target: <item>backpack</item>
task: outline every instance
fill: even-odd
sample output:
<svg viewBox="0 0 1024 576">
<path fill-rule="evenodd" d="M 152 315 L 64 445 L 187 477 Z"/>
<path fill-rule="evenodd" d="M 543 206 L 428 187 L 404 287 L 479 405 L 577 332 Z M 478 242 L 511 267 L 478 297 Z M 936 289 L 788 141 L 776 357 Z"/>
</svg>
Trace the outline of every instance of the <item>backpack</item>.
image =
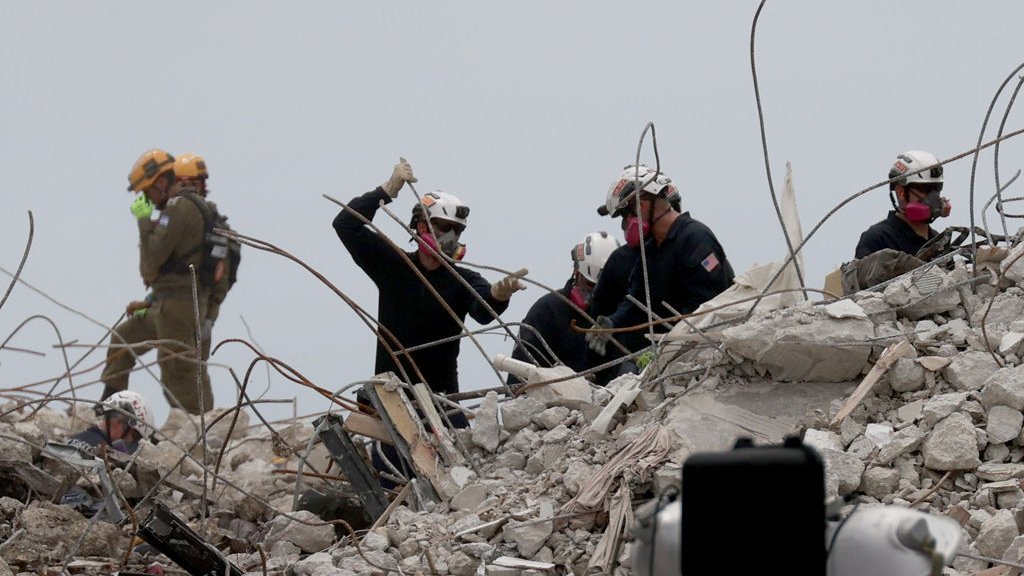
<svg viewBox="0 0 1024 576">
<path fill-rule="evenodd" d="M 161 268 L 161 272 L 187 273 L 188 269 L 184 262 L 197 252 L 202 251 L 202 258 L 197 270 L 197 275 L 200 283 L 211 288 L 217 287 L 226 277 L 227 282 L 224 288 L 225 294 L 237 280 L 237 272 L 241 257 L 241 243 L 214 232 L 215 228 L 231 230 L 227 222 L 227 217 L 221 214 L 203 199 L 190 191 L 178 194 L 193 203 L 202 216 L 204 223 L 204 241 L 178 258 L 169 260 Z"/>
</svg>

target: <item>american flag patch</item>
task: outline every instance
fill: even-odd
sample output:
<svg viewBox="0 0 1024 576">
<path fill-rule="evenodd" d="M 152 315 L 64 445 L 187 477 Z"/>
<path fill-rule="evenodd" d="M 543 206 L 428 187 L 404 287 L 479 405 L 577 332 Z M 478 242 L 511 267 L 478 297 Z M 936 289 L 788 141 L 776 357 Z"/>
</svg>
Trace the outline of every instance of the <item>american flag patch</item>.
<svg viewBox="0 0 1024 576">
<path fill-rule="evenodd" d="M 714 252 L 713 252 L 701 261 L 701 266 L 708 272 L 710 272 L 719 266 L 720 263 L 719 260 Z"/>
</svg>

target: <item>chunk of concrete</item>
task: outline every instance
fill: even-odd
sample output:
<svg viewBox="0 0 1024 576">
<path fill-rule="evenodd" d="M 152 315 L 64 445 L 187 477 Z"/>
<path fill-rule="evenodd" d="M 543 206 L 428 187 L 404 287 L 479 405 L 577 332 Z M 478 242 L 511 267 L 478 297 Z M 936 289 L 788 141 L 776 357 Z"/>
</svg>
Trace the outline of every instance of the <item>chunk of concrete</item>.
<svg viewBox="0 0 1024 576">
<path fill-rule="evenodd" d="M 925 370 L 917 361 L 917 359 L 907 358 L 900 358 L 896 362 L 890 369 L 888 376 L 890 386 L 894 392 L 912 392 L 924 388 L 925 382 Z"/>
<path fill-rule="evenodd" d="M 1001 558 L 1006 550 L 1019 534 L 1016 521 L 1012 511 L 1004 509 L 999 511 L 983 523 L 979 532 L 973 543 L 983 555 L 997 558 Z"/>
<path fill-rule="evenodd" d="M 749 322 L 725 329 L 722 334 L 725 349 L 731 353 L 751 360 L 757 365 L 769 371 L 776 380 L 797 381 L 843 382 L 853 380 L 860 375 L 868 360 L 870 348 L 859 344 L 875 337 L 874 323 L 865 318 L 830 318 L 822 310 L 805 317 L 806 311 L 795 313 L 783 313 L 754 322 Z"/>
<path fill-rule="evenodd" d="M 456 510 L 464 510 L 469 511 L 477 509 L 480 505 L 487 497 L 489 493 L 486 487 L 480 484 L 474 483 L 464 488 L 450 500 L 450 507 Z"/>
<path fill-rule="evenodd" d="M 480 408 L 476 411 L 474 425 L 472 429 L 472 440 L 475 445 L 491 453 L 495 452 L 500 442 L 500 431 L 497 416 L 497 394 L 492 391 L 487 394 L 482 401 Z"/>
<path fill-rule="evenodd" d="M 862 474 L 864 470 L 864 464 L 858 457 L 844 452 L 825 449 L 820 451 L 825 462 L 826 474 L 826 496 L 831 494 L 830 488 L 834 486 L 837 495 L 842 496 L 852 493 L 860 486 Z"/>
<path fill-rule="evenodd" d="M 927 427 L 931 427 L 955 411 L 960 409 L 967 399 L 968 394 L 964 392 L 941 394 L 928 399 L 922 410 L 922 420 Z"/>
<path fill-rule="evenodd" d="M 537 519 L 520 522 L 513 521 L 506 524 L 503 533 L 506 540 L 515 543 L 521 556 L 530 558 L 539 551 L 553 531 L 552 521 L 537 521 L 550 518 L 554 515 L 554 506 L 549 500 L 542 500 L 539 505 L 539 511 Z"/>
<path fill-rule="evenodd" d="M 24 535 L 11 541 L 4 549 L 4 557 L 9 564 L 26 565 L 35 565 L 42 562 L 44 566 L 55 554 L 65 554 L 77 545 L 78 557 L 93 556 L 115 556 L 122 553 L 128 542 L 115 525 L 104 522 L 91 523 L 83 516 L 68 506 L 61 506 L 41 500 L 32 502 L 22 510 L 19 524 L 25 531 Z"/>
<path fill-rule="evenodd" d="M 916 359 L 915 361 L 925 369 L 931 372 L 938 372 L 947 366 L 952 362 L 951 358 L 940 356 L 924 356 Z"/>
<path fill-rule="evenodd" d="M 877 467 L 871 467 L 864 471 L 861 481 L 860 490 L 876 498 L 881 499 L 886 496 L 895 492 L 899 484 L 900 476 L 899 472 L 893 468 Z"/>
<path fill-rule="evenodd" d="M 999 326 L 1007 327 L 1013 322 L 1024 316 L 1024 302 L 1019 289 L 1011 288 L 995 296 L 986 317 L 987 306 L 979 306 L 972 312 L 971 325 L 976 326 L 981 326 L 983 316 L 989 333 Z"/>
<path fill-rule="evenodd" d="M 268 548 L 278 541 L 284 541 L 292 543 L 306 553 L 312 553 L 324 550 L 334 542 L 335 533 L 332 525 L 326 524 L 312 512 L 301 510 L 290 513 L 294 519 L 284 515 L 274 518 L 270 523 L 270 529 L 264 540 L 264 545 Z"/>
<path fill-rule="evenodd" d="M 916 426 L 912 425 L 898 431 L 890 442 L 881 448 L 877 456 L 877 462 L 883 465 L 887 465 L 900 456 L 916 449 L 921 445 L 924 440 L 924 433 Z"/>
<path fill-rule="evenodd" d="M 980 390 L 985 384 L 987 379 L 1000 368 L 990 354 L 980 351 L 970 350 L 963 353 L 952 361 L 942 372 L 947 381 L 959 390 Z"/>
<path fill-rule="evenodd" d="M 524 428 L 530 424 L 533 416 L 546 408 L 543 402 L 529 396 L 521 396 L 500 405 L 502 424 L 503 428 L 510 432 L 516 432 Z"/>
<path fill-rule="evenodd" d="M 958 412 L 950 415 L 936 425 L 924 442 L 922 448 L 925 466 L 934 470 L 967 470 L 976 468 L 981 464 L 974 425 L 968 417 Z"/>
<path fill-rule="evenodd" d="M 807 429 L 803 438 L 803 443 L 820 451 L 827 449 L 840 452 L 844 451 L 844 447 L 841 436 L 833 432 L 814 429 Z"/>
<path fill-rule="evenodd" d="M 883 296 L 887 304 L 897 309 L 897 314 L 913 320 L 954 310 L 960 305 L 959 293 L 952 287 L 957 283 L 948 273 L 935 267 L 930 267 L 906 274 L 886 287 Z"/>
<path fill-rule="evenodd" d="M 912 423 L 917 421 L 922 415 L 925 404 L 924 400 L 920 399 L 908 403 L 897 409 L 897 419 L 902 423 Z"/>
<path fill-rule="evenodd" d="M 475 472 L 466 467 L 457 465 L 449 468 L 440 482 L 439 488 L 443 497 L 451 499 L 467 486 L 477 477 Z"/>
<path fill-rule="evenodd" d="M 1024 365 L 1020 366 L 1000 368 L 992 373 L 984 383 L 979 398 L 986 409 L 998 405 L 1004 405 L 1019 410 L 1024 409 Z"/>
<path fill-rule="evenodd" d="M 534 415 L 532 421 L 535 424 L 549 430 L 553 429 L 560 425 L 568 418 L 570 411 L 568 408 L 559 406 L 546 409 Z"/>
<path fill-rule="evenodd" d="M 293 564 L 290 568 L 290 572 L 296 576 L 332 576 L 338 574 L 339 570 L 334 565 L 332 556 L 324 552 L 318 552 L 307 557 Z"/>
<path fill-rule="evenodd" d="M 986 431 L 988 435 L 989 442 L 996 443 L 1004 443 L 1014 439 L 1020 435 L 1022 427 L 1024 423 L 1024 414 L 1019 410 L 1006 406 L 993 406 L 988 412 Z"/>
</svg>

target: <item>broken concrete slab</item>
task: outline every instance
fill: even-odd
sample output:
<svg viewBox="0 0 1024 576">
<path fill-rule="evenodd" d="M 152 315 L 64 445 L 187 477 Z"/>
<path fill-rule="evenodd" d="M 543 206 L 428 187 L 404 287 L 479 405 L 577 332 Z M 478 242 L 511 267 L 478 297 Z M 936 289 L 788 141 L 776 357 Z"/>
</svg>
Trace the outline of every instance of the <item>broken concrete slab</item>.
<svg viewBox="0 0 1024 576">
<path fill-rule="evenodd" d="M 327 548 L 334 542 L 335 536 L 333 526 L 326 524 L 312 512 L 301 510 L 291 513 L 291 518 L 287 516 L 278 516 L 271 521 L 269 531 L 264 539 L 265 547 L 269 548 L 279 541 L 289 542 L 300 548 L 303 552 L 310 553 L 318 552 Z"/>
<path fill-rule="evenodd" d="M 500 404 L 502 426 L 506 431 L 515 432 L 527 427 L 531 422 L 532 417 L 545 409 L 546 407 L 543 402 L 528 396 L 520 396 Z"/>
<path fill-rule="evenodd" d="M 775 314 L 770 317 L 728 328 L 723 331 L 723 343 L 727 351 L 751 361 L 769 371 L 777 381 L 811 381 L 840 382 L 852 380 L 861 373 L 869 357 L 870 348 L 861 344 L 875 337 L 875 326 L 870 320 L 857 318 L 834 319 L 827 316 L 824 311 L 810 312 L 802 311 Z"/>
<path fill-rule="evenodd" d="M 968 350 L 956 358 L 942 371 L 943 375 L 949 383 L 959 390 L 969 391 L 974 390 L 980 390 L 985 384 L 987 379 L 1000 368 L 989 353 L 972 350 Z"/>
<path fill-rule="evenodd" d="M 919 269 L 906 274 L 886 287 L 883 294 L 886 303 L 897 310 L 898 315 L 914 320 L 954 310 L 960 305 L 960 299 L 955 287 L 956 282 L 950 275 L 937 267 L 932 266 Z"/>
<path fill-rule="evenodd" d="M 979 398 L 984 406 L 988 408 L 997 405 L 1004 405 L 1019 410 L 1024 409 L 1024 366 L 1004 367 L 993 372 L 984 383 Z"/>
<path fill-rule="evenodd" d="M 944 419 L 935 426 L 922 446 L 925 466 L 935 470 L 967 470 L 976 468 L 981 464 L 974 426 L 969 417 L 959 412 L 955 412 Z"/>
<path fill-rule="evenodd" d="M 992 557 L 1001 558 L 1004 552 L 1019 534 L 1016 521 L 1013 512 L 1009 510 L 999 510 L 996 514 L 983 523 L 974 544 L 981 554 Z"/>
<path fill-rule="evenodd" d="M 500 440 L 500 430 L 498 420 L 498 403 L 497 394 L 491 390 L 483 399 L 479 408 L 476 412 L 472 433 L 472 440 L 475 445 L 491 453 L 497 450 Z"/>
<path fill-rule="evenodd" d="M 1024 420 L 1024 414 L 1019 410 L 1006 406 L 993 406 L 988 412 L 986 431 L 990 442 L 995 443 L 1004 443 L 1017 438 L 1020 434 Z"/>
</svg>

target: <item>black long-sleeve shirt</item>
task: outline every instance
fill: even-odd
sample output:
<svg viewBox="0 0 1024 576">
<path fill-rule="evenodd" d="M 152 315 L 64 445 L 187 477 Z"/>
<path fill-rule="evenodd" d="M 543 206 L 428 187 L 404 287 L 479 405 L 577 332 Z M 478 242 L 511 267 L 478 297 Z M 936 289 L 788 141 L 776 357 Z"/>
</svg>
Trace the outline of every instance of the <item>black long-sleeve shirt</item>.
<svg viewBox="0 0 1024 576">
<path fill-rule="evenodd" d="M 462 329 L 412 271 L 400 255 L 382 238 L 354 216 L 343 209 L 333 221 L 335 231 L 355 262 L 379 288 L 378 320 L 405 348 L 439 340 L 460 334 Z M 467 315 L 484 325 L 495 320 L 475 295 L 481 296 L 499 314 L 507 309 L 509 301 L 498 301 L 491 296 L 489 282 L 476 272 L 459 266 L 453 268 L 472 288 L 471 292 L 444 267 L 433 270 L 423 268 L 415 252 L 406 253 L 417 268 L 462 321 Z M 436 393 L 453 393 L 459 391 L 457 361 L 461 340 L 456 340 L 415 351 L 409 354 L 422 372 L 427 385 Z M 348 206 L 371 221 L 381 202 L 390 203 L 391 199 L 381 188 L 377 188 L 351 200 Z M 375 368 L 376 373 L 391 371 L 402 375 L 382 343 L 377 341 Z M 398 356 L 411 379 L 417 378 L 406 356 Z"/>
<path fill-rule="evenodd" d="M 588 325 L 582 314 L 574 309 L 557 295 L 568 298 L 572 287 L 572 279 L 565 286 L 554 293 L 547 293 L 540 297 L 531 307 L 524 318 L 518 333 L 520 341 L 514 348 L 512 358 L 533 363 L 526 351 L 527 349 L 540 366 L 553 367 L 559 362 L 578 372 L 585 369 L 587 345 L 583 333 L 573 331 L 570 324 L 574 319 L 579 327 Z M 556 357 L 552 359 L 541 341 L 542 337 Z M 514 383 L 519 381 L 510 375 L 509 382 Z"/>
<path fill-rule="evenodd" d="M 871 226 L 861 235 L 855 251 L 855 258 L 859 259 L 886 248 L 890 248 L 913 255 L 917 253 L 927 241 L 937 235 L 936 231 L 929 226 L 928 238 L 923 238 L 913 230 L 910 225 L 899 217 L 895 211 L 889 211 L 887 218 Z"/>
<path fill-rule="evenodd" d="M 711 230 L 704 224 L 694 219 L 686 212 L 677 217 L 661 245 L 650 239 L 645 245 L 652 307 L 655 314 L 663 318 L 676 315 L 661 303 L 666 302 L 679 313 L 689 313 L 729 287 L 733 283 L 734 272 L 721 245 Z M 627 300 L 620 303 L 615 313 L 610 316 L 615 327 L 627 327 L 647 322 L 647 314 Z M 637 259 L 630 277 L 629 293 L 642 302 L 646 300 L 641 262 Z"/>
</svg>

